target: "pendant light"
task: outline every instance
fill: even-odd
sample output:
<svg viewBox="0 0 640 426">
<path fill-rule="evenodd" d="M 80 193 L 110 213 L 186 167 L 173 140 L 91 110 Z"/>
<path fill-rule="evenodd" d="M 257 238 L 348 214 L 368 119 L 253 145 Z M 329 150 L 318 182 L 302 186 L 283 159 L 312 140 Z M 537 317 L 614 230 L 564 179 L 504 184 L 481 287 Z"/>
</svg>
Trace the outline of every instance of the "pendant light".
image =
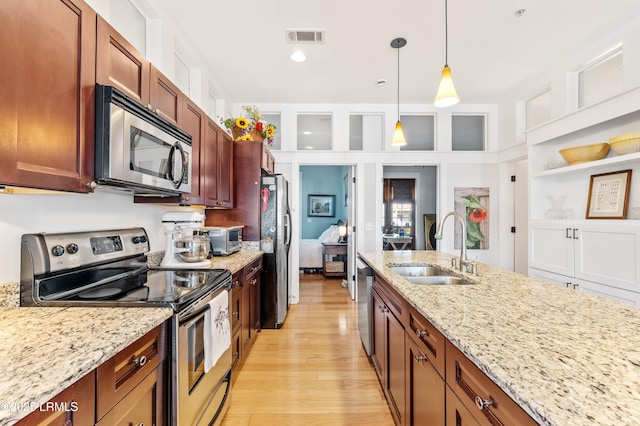
<svg viewBox="0 0 640 426">
<path fill-rule="evenodd" d="M 402 38 L 395 38 L 391 43 L 391 47 L 397 49 L 398 52 L 397 57 L 398 74 L 397 83 L 397 121 L 394 132 L 391 145 L 394 146 L 403 146 L 407 144 L 400 120 L 399 111 L 399 101 L 400 79 L 400 69 L 399 52 L 400 48 L 404 47 L 407 43 L 406 39 Z"/>
<path fill-rule="evenodd" d="M 445 64 L 442 70 L 441 80 L 439 86 L 434 102 L 434 106 L 439 107 L 448 107 L 457 104 L 459 101 L 452 78 L 450 69 L 448 65 L 448 18 L 447 14 L 448 4 L 448 0 L 445 0 Z"/>
</svg>

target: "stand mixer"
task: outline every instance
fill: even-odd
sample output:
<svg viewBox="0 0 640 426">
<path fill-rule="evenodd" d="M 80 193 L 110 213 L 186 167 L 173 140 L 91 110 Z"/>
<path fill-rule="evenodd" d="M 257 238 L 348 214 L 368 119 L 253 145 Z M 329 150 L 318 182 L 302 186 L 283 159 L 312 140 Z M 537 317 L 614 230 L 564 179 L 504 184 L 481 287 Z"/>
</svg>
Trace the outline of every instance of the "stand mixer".
<svg viewBox="0 0 640 426">
<path fill-rule="evenodd" d="M 160 268 L 173 269 L 210 269 L 211 263 L 207 258 L 209 246 L 208 238 L 194 235 L 194 230 L 201 228 L 204 222 L 204 214 L 197 212 L 179 211 L 165 213 L 162 217 L 162 224 L 165 229 L 166 241 L 166 247 L 164 256 L 160 264 Z"/>
</svg>

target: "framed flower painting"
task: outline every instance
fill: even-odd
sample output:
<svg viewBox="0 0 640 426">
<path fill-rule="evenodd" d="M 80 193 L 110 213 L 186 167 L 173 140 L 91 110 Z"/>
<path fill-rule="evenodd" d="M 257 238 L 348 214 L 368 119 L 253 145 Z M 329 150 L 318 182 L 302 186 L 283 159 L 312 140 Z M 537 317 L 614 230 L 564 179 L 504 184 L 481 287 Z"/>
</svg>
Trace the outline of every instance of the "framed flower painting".
<svg viewBox="0 0 640 426">
<path fill-rule="evenodd" d="M 467 249 L 479 249 L 484 250 L 489 249 L 489 187 L 468 187 L 466 188 L 454 188 L 455 211 L 465 218 L 467 233 L 465 237 Z M 455 249 L 460 249 L 462 243 L 461 226 L 455 226 L 454 239 L 454 245 Z"/>
</svg>

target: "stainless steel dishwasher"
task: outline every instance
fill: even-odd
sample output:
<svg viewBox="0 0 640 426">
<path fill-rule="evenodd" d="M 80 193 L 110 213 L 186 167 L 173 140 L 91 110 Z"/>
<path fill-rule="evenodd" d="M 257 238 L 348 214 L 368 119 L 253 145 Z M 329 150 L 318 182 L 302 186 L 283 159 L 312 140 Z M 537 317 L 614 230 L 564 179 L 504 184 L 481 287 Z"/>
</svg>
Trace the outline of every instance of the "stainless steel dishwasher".
<svg viewBox="0 0 640 426">
<path fill-rule="evenodd" d="M 356 262 L 357 272 L 357 293 L 358 315 L 358 326 L 361 339 L 366 352 L 368 356 L 372 356 L 373 333 L 372 322 L 373 320 L 371 295 L 373 280 L 373 271 L 367 264 L 358 257 Z"/>
</svg>

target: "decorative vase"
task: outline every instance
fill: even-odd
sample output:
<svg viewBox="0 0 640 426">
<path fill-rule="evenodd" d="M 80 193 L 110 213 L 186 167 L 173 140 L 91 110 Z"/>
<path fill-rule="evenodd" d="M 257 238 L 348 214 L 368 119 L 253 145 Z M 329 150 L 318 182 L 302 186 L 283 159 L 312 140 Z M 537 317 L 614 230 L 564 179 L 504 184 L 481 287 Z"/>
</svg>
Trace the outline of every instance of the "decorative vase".
<svg viewBox="0 0 640 426">
<path fill-rule="evenodd" d="M 265 139 L 262 135 L 261 132 L 254 128 L 250 130 L 247 134 L 248 134 L 250 139 L 245 140 L 258 141 L 262 141 Z M 234 140 L 239 140 L 239 138 L 245 135 L 244 130 L 234 125 L 231 128 L 231 130 Z"/>
</svg>

